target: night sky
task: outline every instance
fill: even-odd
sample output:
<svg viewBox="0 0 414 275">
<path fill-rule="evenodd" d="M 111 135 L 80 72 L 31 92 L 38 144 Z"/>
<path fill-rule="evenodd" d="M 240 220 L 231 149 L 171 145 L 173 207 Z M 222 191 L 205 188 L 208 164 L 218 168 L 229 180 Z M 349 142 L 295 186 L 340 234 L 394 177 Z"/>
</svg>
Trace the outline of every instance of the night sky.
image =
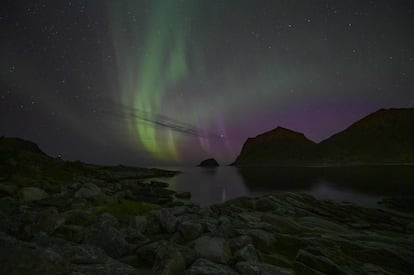
<svg viewBox="0 0 414 275">
<path fill-rule="evenodd" d="M 302 132 L 313 141 L 320 141 L 345 128 L 358 119 L 380 108 L 414 106 L 414 1 L 389 0 L 385 1 L 327 1 L 189 0 L 105 1 L 101 0 L 37 1 L 1 0 L 0 6 L 0 136 L 17 136 L 34 141 L 48 154 L 70 160 L 81 160 L 96 163 L 138 165 L 195 164 L 207 157 L 214 157 L 224 163 L 233 161 L 246 138 L 280 126 Z"/>
</svg>

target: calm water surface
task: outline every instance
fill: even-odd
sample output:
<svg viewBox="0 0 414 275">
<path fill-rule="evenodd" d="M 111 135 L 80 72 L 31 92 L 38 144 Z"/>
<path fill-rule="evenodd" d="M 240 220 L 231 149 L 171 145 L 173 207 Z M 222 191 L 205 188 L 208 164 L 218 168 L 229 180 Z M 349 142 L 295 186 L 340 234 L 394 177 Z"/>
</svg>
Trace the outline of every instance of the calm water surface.
<svg viewBox="0 0 414 275">
<path fill-rule="evenodd" d="M 165 178 L 161 180 L 170 183 L 170 188 L 176 191 L 189 191 L 192 195 L 192 201 L 203 206 L 223 202 L 230 199 L 242 196 L 252 197 L 271 192 L 282 192 L 299 191 L 308 193 L 318 198 L 352 202 L 367 206 L 377 206 L 378 201 L 387 196 L 414 196 L 414 166 L 378 166 L 372 167 L 366 166 L 362 167 L 298 168 L 267 167 L 241 168 L 223 166 L 216 168 L 186 167 L 161 167 L 159 168 L 178 170 L 183 172 L 172 178 Z"/>
</svg>

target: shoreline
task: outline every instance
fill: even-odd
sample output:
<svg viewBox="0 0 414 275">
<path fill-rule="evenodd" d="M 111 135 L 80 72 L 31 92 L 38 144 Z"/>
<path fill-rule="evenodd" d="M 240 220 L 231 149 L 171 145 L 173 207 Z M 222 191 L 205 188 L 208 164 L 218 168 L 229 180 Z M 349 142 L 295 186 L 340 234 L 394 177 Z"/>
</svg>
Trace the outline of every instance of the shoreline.
<svg viewBox="0 0 414 275">
<path fill-rule="evenodd" d="M 29 272 L 33 274 L 52 273 L 75 274 L 176 274 L 254 274 L 306 274 L 319 272 L 341 274 L 364 272 L 387 272 L 397 274 L 408 274 L 414 267 L 414 240 L 407 238 L 414 233 L 414 216 L 393 211 L 358 206 L 352 203 L 343 203 L 317 199 L 305 193 L 266 194 L 255 198 L 241 197 L 218 204 L 202 207 L 189 201 L 191 194 L 184 192 L 180 193 L 167 189 L 168 183 L 152 180 L 143 184 L 142 179 L 126 177 L 124 171 L 113 170 L 105 177 L 87 177 L 60 188 L 43 190 L 38 187 L 28 187 L 12 192 L 4 183 L 0 183 L 2 195 L 0 199 L 0 255 L 6 264 L 0 266 L 0 272 L 4 274 Z M 54 253 L 52 259 L 46 253 Z"/>
</svg>

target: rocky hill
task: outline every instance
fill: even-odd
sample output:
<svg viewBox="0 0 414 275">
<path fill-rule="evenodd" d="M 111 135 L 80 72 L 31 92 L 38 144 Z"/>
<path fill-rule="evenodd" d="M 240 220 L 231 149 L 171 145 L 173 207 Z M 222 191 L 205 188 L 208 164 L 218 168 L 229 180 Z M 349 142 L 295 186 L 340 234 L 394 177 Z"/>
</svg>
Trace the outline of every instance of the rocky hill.
<svg viewBox="0 0 414 275">
<path fill-rule="evenodd" d="M 303 134 L 279 127 L 256 137 L 247 139 L 239 155 L 233 164 L 238 166 L 271 165 L 311 165 L 334 164 L 370 163 L 414 163 L 414 108 L 409 109 L 382 109 L 356 122 L 348 128 L 317 144 L 306 138 Z"/>
<path fill-rule="evenodd" d="M 274 129 L 259 135 L 254 138 L 248 138 L 244 144 L 240 154 L 234 162 L 235 165 L 252 165 L 264 163 L 265 164 L 286 164 L 299 162 L 304 163 L 312 161 L 315 157 L 315 155 L 317 144 L 305 137 L 303 133 L 299 133 L 282 127 L 278 127 Z"/>
<path fill-rule="evenodd" d="M 323 154 L 323 160 L 332 161 L 351 162 L 355 161 L 360 162 L 399 163 L 414 162 L 414 108 L 409 109 L 382 109 L 377 111 L 356 122 L 346 129 L 321 142 L 319 145 L 320 149 Z"/>
</svg>

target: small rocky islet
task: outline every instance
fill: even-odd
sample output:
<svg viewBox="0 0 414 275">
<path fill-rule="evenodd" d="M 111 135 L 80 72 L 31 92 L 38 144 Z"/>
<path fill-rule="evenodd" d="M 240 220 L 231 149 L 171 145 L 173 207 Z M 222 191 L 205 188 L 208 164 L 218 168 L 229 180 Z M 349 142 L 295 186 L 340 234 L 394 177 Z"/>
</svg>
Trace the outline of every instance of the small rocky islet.
<svg viewBox="0 0 414 275">
<path fill-rule="evenodd" d="M 278 274 L 410 274 L 414 268 L 414 217 L 410 214 L 389 210 L 359 207 L 353 204 L 319 200 L 309 195 L 300 193 L 269 194 L 255 198 L 244 197 L 205 207 L 201 207 L 191 202 L 189 193 L 178 193 L 169 189 L 167 184 L 152 178 L 172 176 L 178 172 L 120 166 L 114 167 L 102 167 L 53 159 L 36 151 L 36 147 L 22 146 L 24 142 L 16 140 L 10 150 L 10 141 L 0 143 L 0 169 L 0 274 Z M 46 170 L 45 165 L 54 166 L 54 171 Z"/>
</svg>

